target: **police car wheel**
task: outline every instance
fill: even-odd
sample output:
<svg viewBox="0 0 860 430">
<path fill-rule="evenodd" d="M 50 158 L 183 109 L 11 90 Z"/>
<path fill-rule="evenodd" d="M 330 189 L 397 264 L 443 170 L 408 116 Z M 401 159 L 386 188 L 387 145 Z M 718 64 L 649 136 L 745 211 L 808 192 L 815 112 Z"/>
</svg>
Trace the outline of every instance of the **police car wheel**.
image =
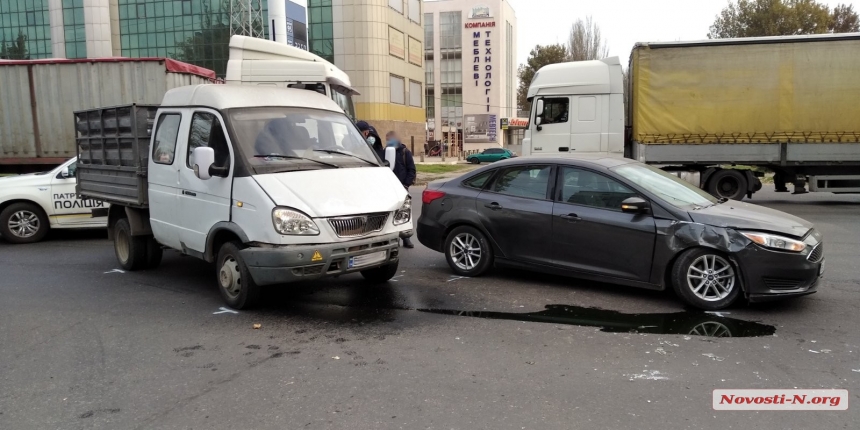
<svg viewBox="0 0 860 430">
<path fill-rule="evenodd" d="M 37 242 L 43 239 L 49 230 L 49 222 L 47 217 L 40 207 L 34 204 L 21 202 L 10 205 L 0 213 L 0 232 L 8 242 L 17 244 L 32 243 Z"/>
<path fill-rule="evenodd" d="M 240 244 L 233 242 L 228 242 L 221 246 L 216 263 L 216 272 L 220 294 L 228 306 L 235 309 L 248 309 L 257 306 L 261 297 L 261 287 L 255 283 L 240 253 Z"/>
<path fill-rule="evenodd" d="M 114 226 L 114 246 L 117 259 L 120 265 L 124 270 L 133 271 L 145 268 L 147 261 L 147 238 L 142 236 L 132 236 L 130 225 L 127 219 L 124 218 L 117 221 Z"/>
</svg>

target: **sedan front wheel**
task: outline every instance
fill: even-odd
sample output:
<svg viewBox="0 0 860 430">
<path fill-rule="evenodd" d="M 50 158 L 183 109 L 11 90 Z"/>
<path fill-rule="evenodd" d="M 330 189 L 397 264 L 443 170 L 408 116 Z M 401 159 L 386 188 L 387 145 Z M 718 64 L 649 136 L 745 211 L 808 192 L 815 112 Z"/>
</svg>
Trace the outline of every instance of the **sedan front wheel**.
<svg viewBox="0 0 860 430">
<path fill-rule="evenodd" d="M 687 303 L 698 308 L 706 310 L 718 310 L 730 306 L 738 297 L 741 289 L 737 272 L 731 262 L 723 255 L 713 250 L 700 248 L 685 251 L 675 262 L 672 272 L 672 283 L 677 294 Z"/>
<path fill-rule="evenodd" d="M 460 226 L 451 231 L 445 241 L 445 256 L 450 267 L 457 275 L 471 277 L 479 276 L 485 273 L 491 266 L 494 258 L 492 249 L 486 237 L 482 232 L 471 226 Z"/>
</svg>

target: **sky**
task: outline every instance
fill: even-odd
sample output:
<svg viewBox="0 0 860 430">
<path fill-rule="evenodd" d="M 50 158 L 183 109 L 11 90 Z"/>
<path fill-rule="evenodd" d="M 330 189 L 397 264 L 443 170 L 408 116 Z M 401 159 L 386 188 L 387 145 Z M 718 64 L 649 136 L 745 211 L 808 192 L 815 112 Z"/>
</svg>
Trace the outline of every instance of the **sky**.
<svg viewBox="0 0 860 430">
<path fill-rule="evenodd" d="M 525 62 L 531 49 L 538 44 L 566 43 L 571 25 L 576 19 L 591 16 L 599 26 L 609 47 L 610 56 L 620 56 L 622 64 L 626 64 L 633 46 L 637 42 L 706 40 L 709 28 L 720 11 L 728 4 L 728 0 L 508 0 L 515 11 L 518 29 L 517 56 L 518 65 Z M 839 3 L 854 4 L 855 11 L 860 9 L 860 1 L 841 0 L 837 1 L 822 1 L 832 7 Z"/>
</svg>

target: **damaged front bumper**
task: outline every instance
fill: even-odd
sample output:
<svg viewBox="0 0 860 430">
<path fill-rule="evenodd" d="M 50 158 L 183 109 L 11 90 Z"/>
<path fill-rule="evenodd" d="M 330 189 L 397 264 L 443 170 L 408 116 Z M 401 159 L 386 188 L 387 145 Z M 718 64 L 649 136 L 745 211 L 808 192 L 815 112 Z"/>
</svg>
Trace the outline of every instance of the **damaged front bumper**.
<svg viewBox="0 0 860 430">
<path fill-rule="evenodd" d="M 399 257 L 399 232 L 385 235 L 346 242 L 307 245 L 265 246 L 254 246 L 244 249 L 240 253 L 255 283 L 262 285 L 279 284 L 339 275 L 376 268 L 397 262 Z"/>
</svg>

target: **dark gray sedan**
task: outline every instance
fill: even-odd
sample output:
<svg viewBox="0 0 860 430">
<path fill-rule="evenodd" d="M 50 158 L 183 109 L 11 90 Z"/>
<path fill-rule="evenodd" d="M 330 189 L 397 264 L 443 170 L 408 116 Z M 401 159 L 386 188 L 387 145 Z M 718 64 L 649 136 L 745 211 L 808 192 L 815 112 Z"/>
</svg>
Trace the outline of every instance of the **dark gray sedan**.
<svg viewBox="0 0 860 430">
<path fill-rule="evenodd" d="M 660 169 L 627 159 L 570 157 L 536 158 L 526 157 L 499 162 L 448 181 L 431 183 L 423 193 L 423 210 L 416 229 L 420 243 L 444 254 L 451 269 L 460 276 L 480 276 L 495 264 L 659 290 L 671 287 L 689 304 L 707 310 L 725 309 L 742 295 L 752 302 L 815 293 L 825 263 L 821 238 L 810 222 L 779 211 L 737 201 L 720 200 Z"/>
</svg>

